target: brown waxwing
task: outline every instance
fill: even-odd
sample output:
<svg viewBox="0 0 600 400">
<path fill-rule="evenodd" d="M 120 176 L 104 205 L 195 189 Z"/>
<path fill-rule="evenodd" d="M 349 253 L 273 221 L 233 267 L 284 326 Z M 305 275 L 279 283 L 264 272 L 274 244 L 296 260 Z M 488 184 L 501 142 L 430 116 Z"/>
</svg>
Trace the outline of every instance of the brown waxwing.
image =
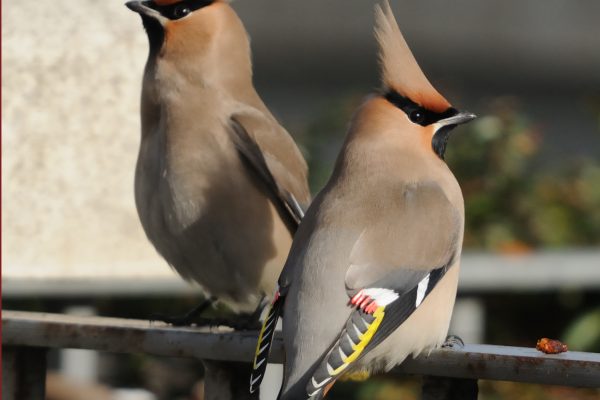
<svg viewBox="0 0 600 400">
<path fill-rule="evenodd" d="M 127 2 L 127 7 L 140 14 L 149 39 L 150 50 L 144 74 L 141 102 L 142 135 L 135 180 L 135 198 L 140 220 L 149 239 L 163 257 L 184 279 L 199 283 L 207 294 L 224 302 L 237 312 L 249 312 L 255 310 L 263 295 L 273 293 L 297 226 L 310 199 L 305 161 L 290 135 L 278 124 L 253 87 L 249 40 L 243 23 L 225 0 L 156 0 Z"/>
<path fill-rule="evenodd" d="M 464 203 L 459 185 L 443 160 L 448 134 L 456 126 L 476 118 L 470 113 L 457 111 L 431 85 L 421 70 L 402 36 L 389 5 L 386 1 L 382 7 L 376 6 L 376 36 L 379 42 L 383 91 L 368 98 L 356 112 L 329 182 L 312 203 L 297 232 L 279 283 L 279 288 L 261 333 L 251 380 L 251 391 L 257 388 L 262 377 L 276 319 L 282 312 L 285 354 L 284 380 L 279 399 L 283 400 L 320 399 L 339 377 L 350 372 L 371 372 L 390 369 L 411 354 L 415 355 L 442 344 L 446 337 L 456 294 L 464 224 Z"/>
</svg>

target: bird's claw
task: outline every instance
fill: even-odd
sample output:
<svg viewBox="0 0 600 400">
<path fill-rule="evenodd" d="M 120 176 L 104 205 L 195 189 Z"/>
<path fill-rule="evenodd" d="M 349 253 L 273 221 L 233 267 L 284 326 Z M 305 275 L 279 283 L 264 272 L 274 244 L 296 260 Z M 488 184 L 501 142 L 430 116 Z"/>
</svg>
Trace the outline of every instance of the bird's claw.
<svg viewBox="0 0 600 400">
<path fill-rule="evenodd" d="M 441 347 L 444 348 L 456 349 L 457 348 L 463 348 L 465 344 L 464 345 L 464 341 L 458 336 L 456 335 L 449 335 L 444 342 Z"/>
</svg>

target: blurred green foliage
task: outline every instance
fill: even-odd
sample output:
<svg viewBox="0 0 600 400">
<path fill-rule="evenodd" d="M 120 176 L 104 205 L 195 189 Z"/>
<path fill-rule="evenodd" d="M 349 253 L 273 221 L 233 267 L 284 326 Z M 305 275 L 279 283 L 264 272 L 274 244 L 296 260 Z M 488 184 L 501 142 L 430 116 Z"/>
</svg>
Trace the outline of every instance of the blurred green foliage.
<svg viewBox="0 0 600 400">
<path fill-rule="evenodd" d="M 533 167 L 539 154 L 543 135 L 527 117 L 520 113 L 514 101 L 509 98 L 497 100 L 491 103 L 489 113 L 464 128 L 463 132 L 453 136 L 448 147 L 447 162 L 459 180 L 465 197 L 466 221 L 465 246 L 508 252 L 520 252 L 539 247 L 578 246 L 600 245 L 600 165 L 592 160 L 578 159 L 565 159 L 546 164 L 548 168 L 541 170 Z"/>
<path fill-rule="evenodd" d="M 586 351 L 596 352 L 600 350 L 600 306 L 591 311 L 579 316 L 567 329 L 563 336 L 566 344 L 567 342 L 571 350 Z"/>
</svg>

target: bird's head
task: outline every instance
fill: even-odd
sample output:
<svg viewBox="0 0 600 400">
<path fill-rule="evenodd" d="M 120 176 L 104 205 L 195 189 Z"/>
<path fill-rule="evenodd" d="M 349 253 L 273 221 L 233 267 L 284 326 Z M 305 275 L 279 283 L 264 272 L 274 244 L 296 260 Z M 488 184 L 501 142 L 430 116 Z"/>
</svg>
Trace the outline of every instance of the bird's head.
<svg viewBox="0 0 600 400">
<path fill-rule="evenodd" d="M 454 108 L 450 104 L 430 83 L 419 66 L 401 33 L 388 2 L 384 1 L 383 6 L 376 5 L 376 25 L 375 34 L 379 44 L 379 53 L 383 91 L 381 95 L 389 107 L 395 107 L 396 118 L 401 118 L 400 124 L 403 128 L 398 130 L 398 134 L 408 136 L 420 135 L 419 139 L 409 136 L 405 139 L 425 144 L 428 151 L 432 150 L 439 158 L 443 159 L 446 146 L 450 131 L 458 125 L 473 120 L 476 116 L 469 112 L 462 112 Z"/>
<path fill-rule="evenodd" d="M 145 1 L 133 0 L 126 3 L 127 7 L 140 15 L 148 36 L 150 44 L 150 58 L 160 58 L 170 60 L 174 66 L 186 68 L 186 61 L 189 68 L 210 66 L 214 69 L 219 68 L 219 58 L 220 54 L 226 54 L 227 63 L 244 66 L 249 63 L 249 45 L 245 28 L 234 11 L 225 0 L 155 0 Z"/>
</svg>

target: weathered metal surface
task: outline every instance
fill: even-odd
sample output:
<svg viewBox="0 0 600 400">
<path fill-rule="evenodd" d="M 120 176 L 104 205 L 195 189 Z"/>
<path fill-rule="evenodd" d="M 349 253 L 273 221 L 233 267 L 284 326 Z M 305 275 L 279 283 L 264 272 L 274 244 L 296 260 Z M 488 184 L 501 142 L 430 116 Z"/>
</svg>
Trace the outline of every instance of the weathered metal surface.
<svg viewBox="0 0 600 400">
<path fill-rule="evenodd" d="M 76 348 L 118 353 L 144 353 L 161 356 L 188 357 L 226 361 L 248 361 L 253 358 L 256 339 L 256 332 L 239 332 L 234 333 L 230 330 L 181 327 L 175 328 L 159 322 L 98 317 L 83 317 L 60 314 L 35 313 L 11 311 L 2 311 L 2 344 L 7 345 L 38 346 L 57 348 Z M 274 357 L 277 363 L 282 361 L 280 346 L 274 350 Z"/>
<path fill-rule="evenodd" d="M 2 394 L 1 398 L 5 400 L 40 400 L 45 398 L 46 358 L 46 349 L 38 347 L 21 347 L 5 346 L 3 340 L 2 357 Z"/>
<path fill-rule="evenodd" d="M 173 328 L 160 323 L 97 317 L 78 317 L 65 315 L 4 311 L 2 315 L 2 345 L 78 348 L 121 353 L 145 353 L 162 356 L 187 357 L 224 361 L 250 361 L 253 355 L 256 341 L 256 332 L 229 332 L 217 329 Z M 556 355 L 546 355 L 532 348 L 525 348 L 485 345 L 466 345 L 460 349 L 447 349 L 433 350 L 431 354 L 408 360 L 396 369 L 396 373 L 443 376 L 454 378 L 502 380 L 582 387 L 600 387 L 600 353 L 569 352 Z M 283 352 L 281 339 L 276 337 L 270 362 L 281 363 Z"/>
<path fill-rule="evenodd" d="M 555 355 L 547 355 L 538 351 L 533 347 L 529 348 L 487 345 L 466 345 L 460 349 L 440 349 L 432 352 L 429 356 L 424 355 L 416 359 L 409 359 L 396 369 L 396 372 L 460 378 L 500 380 L 581 387 L 600 387 L 600 353 L 568 352 Z"/>
</svg>

